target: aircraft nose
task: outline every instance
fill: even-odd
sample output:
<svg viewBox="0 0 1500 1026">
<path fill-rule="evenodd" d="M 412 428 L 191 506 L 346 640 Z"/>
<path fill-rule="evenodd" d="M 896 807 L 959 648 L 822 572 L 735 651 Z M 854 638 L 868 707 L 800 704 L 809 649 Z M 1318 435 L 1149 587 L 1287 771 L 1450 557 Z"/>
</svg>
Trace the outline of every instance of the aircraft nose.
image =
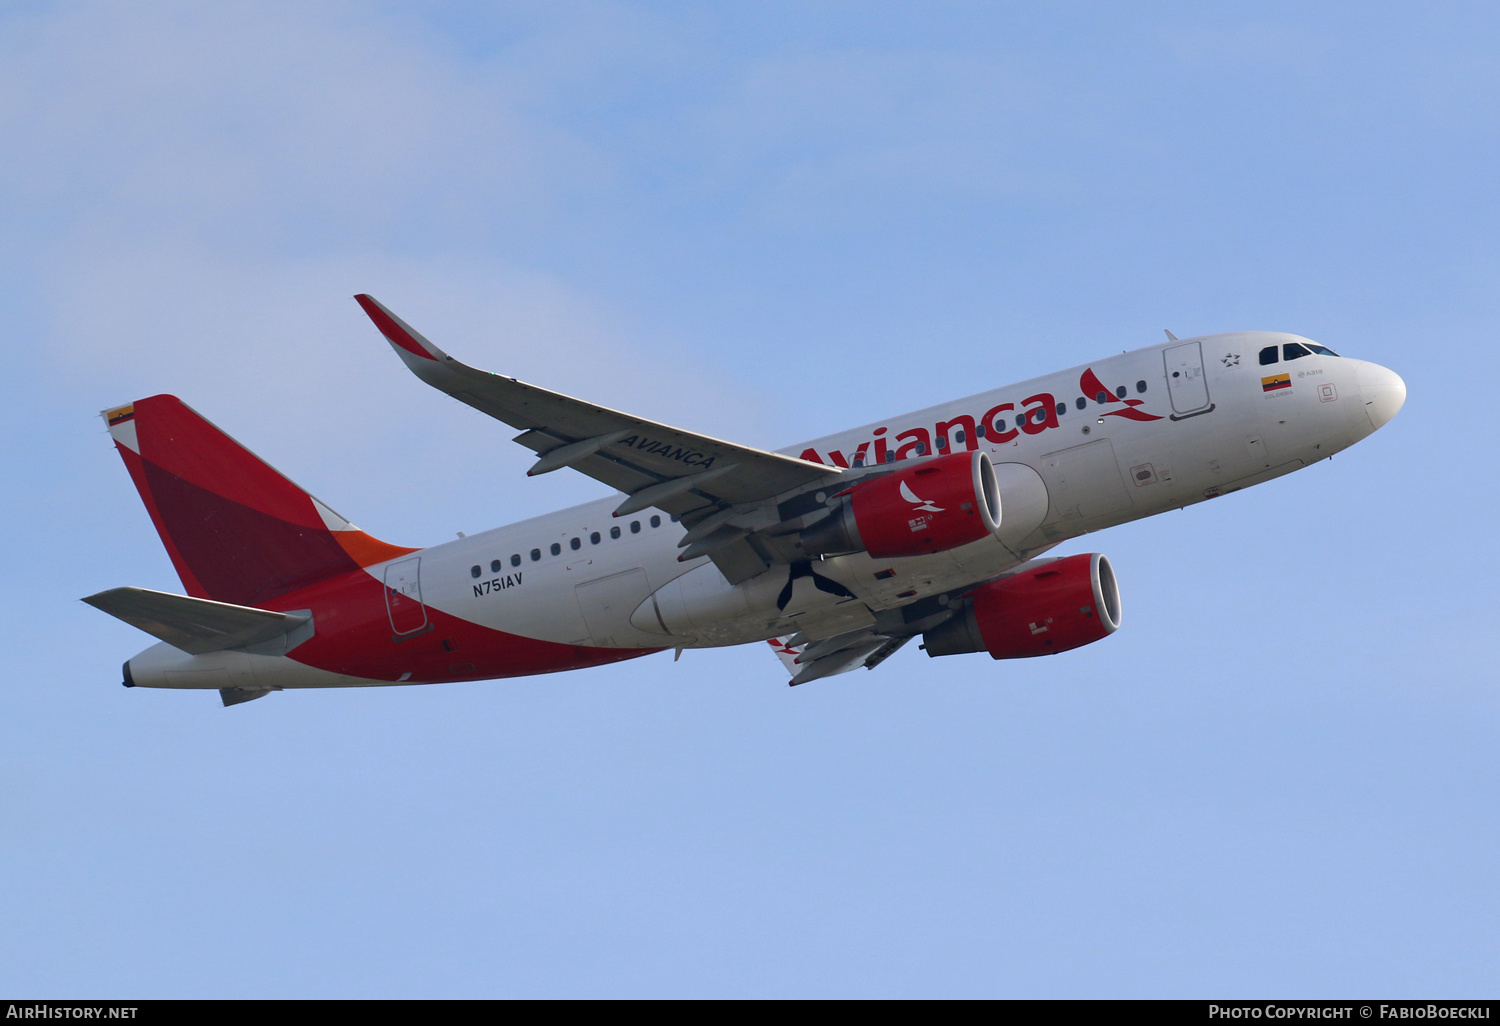
<svg viewBox="0 0 1500 1026">
<path fill-rule="evenodd" d="M 1365 362 L 1358 369 L 1356 379 L 1372 429 L 1378 429 L 1391 420 L 1402 407 L 1406 398 L 1406 387 L 1402 378 L 1394 372 L 1377 364 Z"/>
</svg>

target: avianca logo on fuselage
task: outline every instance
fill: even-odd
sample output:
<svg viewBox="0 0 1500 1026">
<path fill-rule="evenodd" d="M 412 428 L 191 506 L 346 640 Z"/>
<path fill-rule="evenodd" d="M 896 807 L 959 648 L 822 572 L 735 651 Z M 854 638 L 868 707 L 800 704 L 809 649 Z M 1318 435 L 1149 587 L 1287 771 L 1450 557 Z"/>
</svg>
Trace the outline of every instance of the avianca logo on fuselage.
<svg viewBox="0 0 1500 1026">
<path fill-rule="evenodd" d="M 925 427 L 908 428 L 893 436 L 897 446 L 892 450 L 886 427 L 875 428 L 871 441 L 861 442 L 849 456 L 838 450 L 829 450 L 827 461 L 812 447 L 799 454 L 802 460 L 848 468 L 934 454 L 944 455 L 961 446 L 970 451 L 977 450 L 981 438 L 994 445 L 1006 444 L 1022 434 L 1035 435 L 1060 426 L 1059 410 L 1068 408 L 1051 393 L 1039 393 L 1021 400 L 1021 409 L 1012 403 L 999 403 L 977 418 L 966 414 L 935 424 L 931 430 Z M 1126 397 L 1127 388 L 1107 389 L 1090 367 L 1081 374 L 1079 382 L 1080 396 L 1073 402 L 1114 407 L 1097 414 L 1144 422 L 1164 419 L 1138 408 L 1144 405 L 1143 399 Z M 922 501 L 909 494 L 903 484 L 903 495 L 914 502 Z"/>
</svg>

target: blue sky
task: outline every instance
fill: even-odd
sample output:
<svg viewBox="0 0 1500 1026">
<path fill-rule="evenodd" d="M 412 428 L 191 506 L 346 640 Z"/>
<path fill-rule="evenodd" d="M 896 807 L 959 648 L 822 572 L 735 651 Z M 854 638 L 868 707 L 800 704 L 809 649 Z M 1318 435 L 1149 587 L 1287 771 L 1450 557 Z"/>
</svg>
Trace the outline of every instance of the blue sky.
<svg viewBox="0 0 1500 1026">
<path fill-rule="evenodd" d="M 260 4 L 9 3 L 0 8 L 0 311 L 5 321 L 3 516 L 17 573 L 4 605 L 10 663 L 0 705 L 0 991 L 131 996 L 1412 996 L 1493 994 L 1500 979 L 1497 772 L 1495 477 L 1487 390 L 1496 373 L 1500 17 L 1490 5 L 684 4 Z M 444 687 L 284 694 L 225 711 L 214 695 L 122 690 L 117 667 L 147 639 L 76 600 L 119 584 L 179 588 L 96 411 L 150 393 L 172 391 L 367 530 L 400 544 L 430 544 L 603 494 L 577 474 L 530 479 L 508 430 L 412 381 L 348 297 L 369 290 L 442 346 L 472 363 L 715 435 L 773 448 L 1161 339 L 1229 329 L 1291 330 L 1402 373 L 1409 401 L 1391 425 L 1338 458 L 1263 487 L 1079 541 L 1114 560 L 1124 594 L 1124 628 L 1099 645 L 1043 661 L 929 660 L 911 646 L 880 667 L 791 690 L 771 653 L 753 648 L 661 656 L 581 673 Z"/>
</svg>

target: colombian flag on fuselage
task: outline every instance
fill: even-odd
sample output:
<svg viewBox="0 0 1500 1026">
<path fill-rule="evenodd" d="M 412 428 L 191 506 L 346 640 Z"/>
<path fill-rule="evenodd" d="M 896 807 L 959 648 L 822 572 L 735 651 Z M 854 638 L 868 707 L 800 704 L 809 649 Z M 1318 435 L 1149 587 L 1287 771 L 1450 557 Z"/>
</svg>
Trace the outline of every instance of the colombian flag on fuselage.
<svg viewBox="0 0 1500 1026">
<path fill-rule="evenodd" d="M 1276 391 L 1290 387 L 1290 378 L 1289 374 L 1284 373 L 1282 374 L 1261 378 L 1263 392 L 1271 392 Z"/>
</svg>

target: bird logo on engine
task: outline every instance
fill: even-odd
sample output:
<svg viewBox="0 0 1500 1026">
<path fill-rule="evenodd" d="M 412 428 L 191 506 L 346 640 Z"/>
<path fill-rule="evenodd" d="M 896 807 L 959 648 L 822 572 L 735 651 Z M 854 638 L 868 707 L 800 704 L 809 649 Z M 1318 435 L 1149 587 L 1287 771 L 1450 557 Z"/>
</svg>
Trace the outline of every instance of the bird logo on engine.
<svg viewBox="0 0 1500 1026">
<path fill-rule="evenodd" d="M 943 512 L 945 508 L 937 506 L 929 500 L 921 499 L 914 493 L 906 482 L 902 480 L 899 487 L 900 493 L 905 500 L 913 504 L 915 510 L 926 512 Z"/>
</svg>

